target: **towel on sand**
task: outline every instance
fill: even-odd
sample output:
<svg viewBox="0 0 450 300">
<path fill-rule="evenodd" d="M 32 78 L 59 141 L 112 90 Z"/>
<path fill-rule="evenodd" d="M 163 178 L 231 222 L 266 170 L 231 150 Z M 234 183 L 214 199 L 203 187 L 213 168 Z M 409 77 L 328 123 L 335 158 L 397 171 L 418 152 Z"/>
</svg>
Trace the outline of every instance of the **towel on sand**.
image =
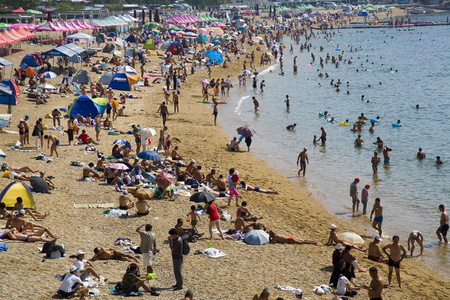
<svg viewBox="0 0 450 300">
<path fill-rule="evenodd" d="M 112 295 L 119 295 L 127 297 L 139 296 L 143 296 L 144 295 L 140 292 L 128 294 L 120 292 L 115 290 L 115 287 L 111 286 L 109 286 L 109 290 L 110 289 Z"/>
<path fill-rule="evenodd" d="M 203 254 L 211 258 L 217 258 L 228 255 L 218 249 L 212 248 L 208 248 L 203 251 Z"/>
</svg>

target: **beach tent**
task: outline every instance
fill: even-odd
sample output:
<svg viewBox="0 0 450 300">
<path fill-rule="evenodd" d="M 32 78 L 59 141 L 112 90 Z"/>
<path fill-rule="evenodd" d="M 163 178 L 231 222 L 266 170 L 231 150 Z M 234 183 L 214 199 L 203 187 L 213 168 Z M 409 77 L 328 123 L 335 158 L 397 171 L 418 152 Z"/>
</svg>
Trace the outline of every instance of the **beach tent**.
<svg viewBox="0 0 450 300">
<path fill-rule="evenodd" d="M 221 53 L 216 50 L 210 50 L 205 52 L 204 57 L 207 58 L 208 63 L 211 64 L 212 64 L 213 60 L 218 64 L 221 64 L 223 61 L 223 57 Z"/>
<path fill-rule="evenodd" d="M 80 84 L 90 84 L 91 80 L 89 76 L 87 71 L 85 70 L 79 70 L 75 76 L 74 75 L 73 82 Z"/>
<path fill-rule="evenodd" d="M 10 97 L 8 93 L 6 93 L 6 91 L 10 92 L 7 88 L 8 86 L 12 93 L 11 97 L 12 97 L 11 101 L 11 105 L 18 105 L 18 100 L 17 96 L 21 94 L 20 90 L 17 85 L 14 81 L 9 79 L 6 79 L 1 82 L 3 88 L 1 89 L 5 91 L 5 93 L 0 93 L 0 104 L 9 104 L 10 102 Z"/>
<path fill-rule="evenodd" d="M 2 129 L 6 127 L 12 119 L 12 115 L 10 114 L 0 114 L 0 128 Z"/>
<path fill-rule="evenodd" d="M 103 48 L 103 52 L 105 53 L 109 53 L 115 49 L 115 45 L 111 43 L 109 43 Z"/>
<path fill-rule="evenodd" d="M 15 203 L 17 202 L 17 197 L 21 197 L 23 201 L 24 207 L 28 209 L 36 209 L 35 203 L 32 194 L 31 188 L 26 184 L 22 182 L 12 182 L 1 192 L 0 197 L 0 202 L 4 202 L 7 208 L 13 208 Z"/>
<path fill-rule="evenodd" d="M 66 44 L 71 43 L 77 41 L 84 41 L 85 44 L 88 45 L 93 41 L 95 42 L 96 40 L 96 38 L 87 34 L 81 33 L 75 33 L 77 34 L 70 35 L 65 38 L 65 42 Z"/>
<path fill-rule="evenodd" d="M 104 85 L 109 85 L 111 81 L 114 76 L 114 72 L 110 71 L 107 71 L 99 80 L 100 83 Z"/>
<path fill-rule="evenodd" d="M 128 65 L 124 65 L 119 67 L 118 66 L 117 71 L 121 71 L 125 72 L 129 75 L 136 75 L 138 74 L 136 70 L 130 66 Z"/>
<path fill-rule="evenodd" d="M 366 11 L 359 11 L 358 16 L 360 16 L 367 17 L 368 16 L 368 12 Z"/>
<path fill-rule="evenodd" d="M 160 49 L 168 49 L 172 42 L 170 41 L 172 40 L 167 40 L 169 41 L 165 41 L 161 46 Z"/>
<path fill-rule="evenodd" d="M 178 55 L 177 54 L 179 50 L 184 57 L 185 53 L 182 45 L 178 42 L 174 42 L 167 48 L 166 53 L 169 52 L 170 52 L 174 55 Z"/>
<path fill-rule="evenodd" d="M 126 38 L 126 42 L 132 43 L 136 43 L 137 42 L 137 38 L 136 35 L 130 35 Z"/>
<path fill-rule="evenodd" d="M 36 53 L 29 54 L 25 56 L 22 60 L 20 64 L 20 66 L 24 69 L 28 66 L 34 67 L 41 66 L 43 63 L 43 58 L 40 54 L 35 52 Z"/>
<path fill-rule="evenodd" d="M 152 39 L 148 39 L 145 43 L 143 47 L 143 49 L 156 50 L 156 46 L 153 40 Z"/>
<path fill-rule="evenodd" d="M 207 41 L 207 40 L 206 36 L 202 35 L 201 35 L 197 37 L 196 41 L 199 43 L 203 43 Z"/>
<path fill-rule="evenodd" d="M 96 98 L 93 100 L 86 95 L 82 95 L 75 99 L 69 108 L 67 115 L 77 117 L 78 114 L 84 117 L 88 117 L 89 112 L 94 118 L 98 113 L 103 114 L 106 108 L 107 104 L 107 98 L 105 102 L 104 98 Z"/>
<path fill-rule="evenodd" d="M 110 83 L 108 87 L 108 88 L 120 90 L 131 91 L 131 89 L 132 85 L 137 84 L 139 81 L 140 75 L 130 75 L 124 72 L 125 71 L 120 71 L 115 74 Z"/>
</svg>

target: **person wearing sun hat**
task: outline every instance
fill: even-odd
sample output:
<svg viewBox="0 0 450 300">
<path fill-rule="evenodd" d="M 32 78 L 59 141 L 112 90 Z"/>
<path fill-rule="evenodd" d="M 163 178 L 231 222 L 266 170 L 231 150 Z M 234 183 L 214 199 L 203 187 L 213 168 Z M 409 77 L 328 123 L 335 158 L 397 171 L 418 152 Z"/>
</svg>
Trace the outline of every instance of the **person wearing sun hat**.
<svg viewBox="0 0 450 300">
<path fill-rule="evenodd" d="M 78 291 L 80 294 L 80 298 L 78 299 L 87 299 L 86 297 L 88 290 L 87 288 L 83 288 L 83 286 L 82 282 L 80 278 L 76 276 L 77 269 L 78 268 L 74 265 L 70 267 L 69 272 L 64 278 L 60 286 L 57 291 L 57 294 L 61 296 L 63 298 L 72 298 Z"/>
<path fill-rule="evenodd" d="M 302 296 L 303 294 L 301 289 L 297 289 L 293 291 L 294 296 L 295 294 L 296 299 L 302 299 Z"/>
<path fill-rule="evenodd" d="M 361 194 L 361 202 L 363 205 L 363 212 L 364 216 L 366 214 L 368 199 L 368 195 L 369 195 L 368 191 L 371 187 L 370 184 L 366 184 L 364 188 L 362 189 Z"/>
<path fill-rule="evenodd" d="M 332 261 L 334 267 L 340 259 L 342 255 L 342 251 L 345 247 L 341 244 L 343 243 L 337 243 L 334 251 L 332 255 Z"/>
<path fill-rule="evenodd" d="M 90 274 L 98 279 L 100 279 L 100 276 L 95 272 L 93 267 L 90 262 L 84 259 L 85 257 L 86 252 L 80 250 L 78 251 L 77 251 L 75 255 L 77 259 L 73 265 L 77 269 L 76 272 L 76 276 L 84 280 L 88 278 Z"/>
<path fill-rule="evenodd" d="M 352 198 L 352 209 L 354 214 L 355 212 L 355 206 L 357 212 L 359 209 L 359 205 L 360 201 L 358 197 L 357 185 L 360 181 L 360 179 L 359 178 L 355 178 L 353 182 L 351 183 L 350 188 L 350 195 Z"/>
</svg>

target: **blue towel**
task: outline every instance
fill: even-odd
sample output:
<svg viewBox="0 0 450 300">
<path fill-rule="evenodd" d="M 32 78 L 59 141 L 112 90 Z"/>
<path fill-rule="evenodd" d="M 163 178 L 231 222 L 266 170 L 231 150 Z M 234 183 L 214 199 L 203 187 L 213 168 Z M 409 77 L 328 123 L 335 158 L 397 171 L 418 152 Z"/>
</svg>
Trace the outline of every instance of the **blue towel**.
<svg viewBox="0 0 450 300">
<path fill-rule="evenodd" d="M 127 297 L 131 297 L 135 296 L 135 297 L 139 296 L 139 297 L 144 295 L 140 292 L 139 292 L 136 294 L 128 294 L 120 292 L 115 290 L 115 287 L 111 286 L 109 286 L 109 288 L 111 292 L 112 295 L 119 295 Z"/>
<path fill-rule="evenodd" d="M 5 243 L 1 242 L 0 243 L 0 252 L 2 252 L 8 250 L 8 247 Z"/>
</svg>

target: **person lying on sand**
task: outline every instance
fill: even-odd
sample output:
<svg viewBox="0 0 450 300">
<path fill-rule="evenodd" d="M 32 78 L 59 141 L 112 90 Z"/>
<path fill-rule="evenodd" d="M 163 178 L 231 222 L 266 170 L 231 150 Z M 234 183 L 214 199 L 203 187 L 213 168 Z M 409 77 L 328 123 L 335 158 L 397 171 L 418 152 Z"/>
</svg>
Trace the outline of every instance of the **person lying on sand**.
<svg viewBox="0 0 450 300">
<path fill-rule="evenodd" d="M 350 246 L 353 248 L 363 252 L 366 252 L 366 249 L 362 249 L 362 248 L 355 245 L 347 241 L 343 241 L 338 235 L 336 231 L 337 227 L 334 223 L 330 226 L 330 230 L 331 229 L 329 238 L 326 244 L 332 247 L 333 243 L 341 243 L 345 246 Z"/>
<path fill-rule="evenodd" d="M 35 233 L 30 235 L 22 233 L 21 233 L 14 228 L 5 233 L 7 237 L 11 240 L 23 241 L 28 242 L 37 242 L 39 241 L 44 242 L 55 241 L 59 238 L 58 237 L 46 238 L 42 237 L 42 234 L 45 232 L 41 230 Z"/>
<path fill-rule="evenodd" d="M 119 209 L 126 210 L 135 206 L 134 202 L 129 199 L 127 195 L 129 193 L 125 190 L 121 196 L 119 198 Z"/>
<path fill-rule="evenodd" d="M 219 192 L 215 191 L 210 188 L 206 186 L 205 187 L 204 185 L 203 190 L 212 194 L 216 197 L 228 197 L 228 194 L 224 192 Z"/>
<path fill-rule="evenodd" d="M 241 181 L 242 189 L 244 190 L 257 192 L 267 194 L 278 194 L 278 192 L 274 190 L 268 190 L 262 189 L 258 187 L 254 187 L 247 184 L 243 181 Z"/>
<path fill-rule="evenodd" d="M 134 256 L 121 252 L 121 251 L 109 248 L 95 248 L 94 251 L 95 254 L 91 260 L 93 261 L 100 260 L 108 260 L 112 259 L 117 260 L 125 260 L 134 261 L 138 262 L 139 256 Z"/>
<path fill-rule="evenodd" d="M 34 171 L 30 168 L 27 166 L 17 168 L 9 166 L 10 167 L 7 167 L 10 171 L 21 173 L 21 172 L 26 173 L 28 172 L 33 173 L 37 173 L 38 171 L 39 170 Z M 5 168 L 6 170 L 6 166 Z M 3 167 L 2 168 L 3 170 Z"/>
<path fill-rule="evenodd" d="M 288 237 L 274 232 L 275 231 L 270 230 L 269 232 L 270 240 L 269 238 L 269 243 L 274 244 L 272 243 L 300 244 L 313 244 L 317 246 L 320 244 L 316 241 L 310 240 L 304 240 L 296 238 L 292 236 Z"/>
</svg>

